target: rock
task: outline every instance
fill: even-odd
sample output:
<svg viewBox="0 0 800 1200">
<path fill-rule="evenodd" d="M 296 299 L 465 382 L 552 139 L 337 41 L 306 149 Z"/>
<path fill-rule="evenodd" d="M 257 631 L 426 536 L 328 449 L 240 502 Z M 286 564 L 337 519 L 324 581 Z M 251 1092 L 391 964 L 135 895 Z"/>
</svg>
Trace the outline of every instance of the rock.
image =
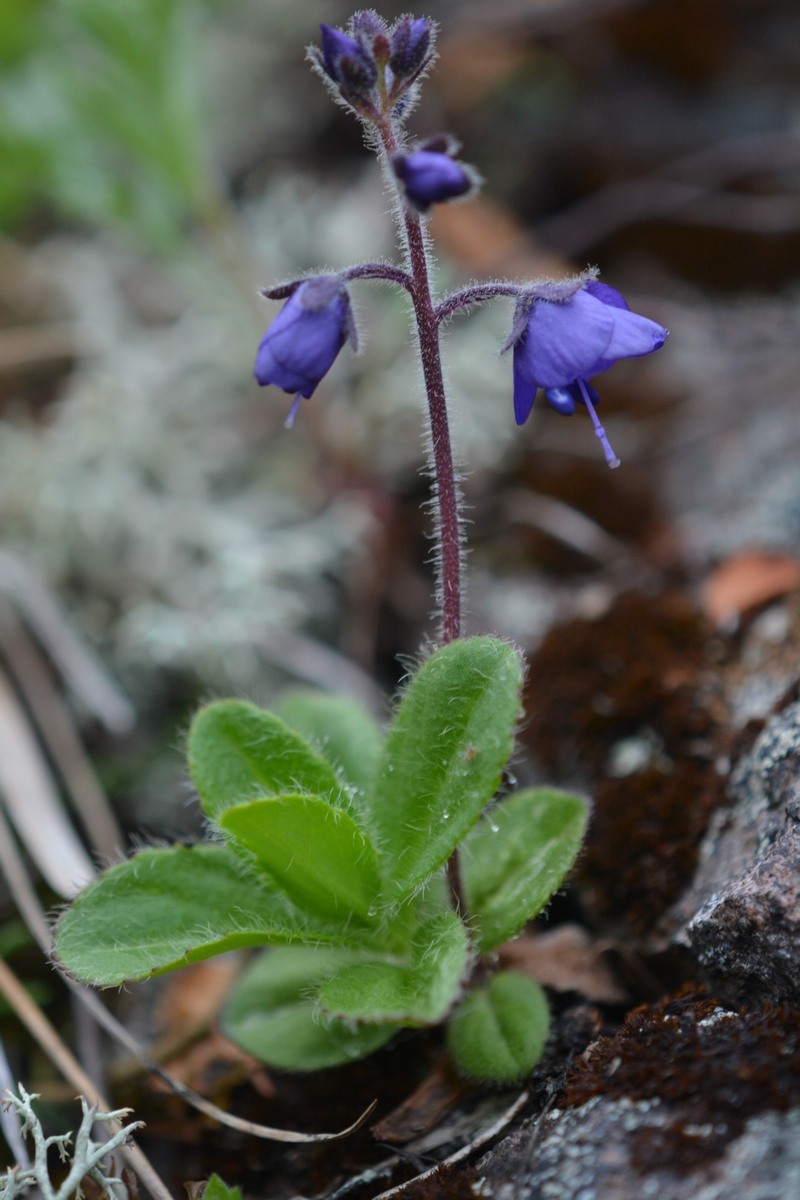
<svg viewBox="0 0 800 1200">
<path fill-rule="evenodd" d="M 650 948 L 656 952 L 683 946 L 706 971 L 718 989 L 741 998 L 767 994 L 772 1000 L 800 1001 L 800 703 L 792 703 L 769 722 L 746 757 L 736 766 L 730 782 L 731 807 L 716 811 L 700 849 L 700 863 L 691 887 L 660 923 Z"/>
<path fill-rule="evenodd" d="M 688 1173 L 675 1174 L 668 1155 L 647 1165 L 637 1160 L 637 1152 L 648 1138 L 655 1144 L 672 1117 L 659 1101 L 634 1101 L 597 1096 L 578 1108 L 554 1111 L 528 1121 L 477 1163 L 475 1194 L 498 1200 L 717 1200 L 795 1200 L 800 1193 L 800 1109 L 759 1114 L 748 1120 L 741 1135 L 727 1146 L 724 1154 Z"/>
</svg>

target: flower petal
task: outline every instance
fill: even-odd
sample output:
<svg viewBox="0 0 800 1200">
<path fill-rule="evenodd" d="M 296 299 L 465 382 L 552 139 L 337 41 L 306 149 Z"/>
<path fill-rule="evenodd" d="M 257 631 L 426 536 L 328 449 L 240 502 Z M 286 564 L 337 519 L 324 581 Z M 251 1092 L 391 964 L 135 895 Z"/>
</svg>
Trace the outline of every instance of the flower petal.
<svg viewBox="0 0 800 1200">
<path fill-rule="evenodd" d="M 603 359 L 613 362 L 623 358 L 639 357 L 651 353 L 662 346 L 668 335 L 668 331 L 652 320 L 630 311 L 615 310 L 613 314 L 614 327 L 611 339 L 603 354 Z"/>
<path fill-rule="evenodd" d="M 516 424 L 520 426 L 524 425 L 530 414 L 536 397 L 537 389 L 536 384 L 531 384 L 528 380 L 518 369 L 520 351 L 519 343 L 514 352 L 514 407 Z"/>
<path fill-rule="evenodd" d="M 594 297 L 583 289 L 561 304 L 538 299 L 532 307 L 525 338 L 518 345 L 522 355 L 521 368 L 529 382 L 545 388 L 567 387 L 578 377 L 596 373 L 595 364 L 604 356 L 614 331 L 617 311 Z"/>
<path fill-rule="evenodd" d="M 629 311 L 629 307 L 623 296 L 617 290 L 610 286 L 595 280 L 589 280 L 585 285 L 586 291 L 604 304 Z"/>
</svg>

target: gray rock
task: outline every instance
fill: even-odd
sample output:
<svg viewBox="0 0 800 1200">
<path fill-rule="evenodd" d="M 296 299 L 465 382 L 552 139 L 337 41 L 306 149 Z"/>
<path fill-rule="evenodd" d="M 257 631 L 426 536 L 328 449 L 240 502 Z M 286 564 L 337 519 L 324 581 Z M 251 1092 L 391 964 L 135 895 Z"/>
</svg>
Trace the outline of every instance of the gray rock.
<svg viewBox="0 0 800 1200">
<path fill-rule="evenodd" d="M 757 995 L 793 1002 L 800 1000 L 800 703 L 792 703 L 768 723 L 749 754 L 735 769 L 731 783 L 732 807 L 717 811 L 701 846 L 700 861 L 692 886 L 661 922 L 649 949 L 659 952 L 678 945 L 685 948 L 727 994 L 745 998 Z"/>
<path fill-rule="evenodd" d="M 640 1172 L 630 1160 L 634 1135 L 665 1125 L 670 1119 L 669 1109 L 655 1101 L 634 1102 L 595 1097 L 579 1108 L 551 1112 L 541 1120 L 531 1119 L 476 1164 L 480 1182 L 473 1187 L 477 1195 L 497 1200 L 711 1200 L 796 1200 L 800 1193 L 800 1110 L 764 1113 L 749 1119 L 742 1134 L 727 1146 L 724 1155 L 685 1175 L 674 1174 L 667 1161 L 651 1171 Z"/>
</svg>

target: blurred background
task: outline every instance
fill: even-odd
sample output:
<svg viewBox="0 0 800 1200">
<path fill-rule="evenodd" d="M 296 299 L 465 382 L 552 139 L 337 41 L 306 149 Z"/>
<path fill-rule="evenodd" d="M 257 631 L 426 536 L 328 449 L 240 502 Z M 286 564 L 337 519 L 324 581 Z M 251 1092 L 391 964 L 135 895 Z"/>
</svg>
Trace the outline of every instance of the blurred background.
<svg viewBox="0 0 800 1200">
<path fill-rule="evenodd" d="M 52 901 L 69 893 L 63 870 L 92 874 L 83 846 L 51 816 L 66 795 L 100 859 L 116 854 L 123 838 L 195 836 L 201 828 L 183 767 L 182 737 L 195 706 L 210 695 L 242 694 L 264 704 L 296 682 L 348 691 L 384 715 L 409 662 L 435 633 L 420 382 L 404 299 L 383 286 L 353 285 L 363 352 L 344 351 L 290 432 L 282 427 L 291 398 L 252 381 L 255 346 L 275 311 L 256 291 L 303 272 L 396 253 L 390 206 L 356 120 L 335 105 L 304 59 L 321 21 L 343 26 L 352 10 L 339 0 L 3 0 L 0 4 L 0 792 Z M 636 309 L 671 328 L 668 345 L 652 358 L 619 364 L 600 381 L 603 419 L 623 467 L 609 473 L 585 412 L 568 419 L 538 406 L 522 431 L 513 426 L 511 362 L 498 354 L 511 320 L 505 301 L 452 321 L 444 339 L 451 411 L 469 506 L 469 629 L 513 638 L 531 658 L 528 717 L 517 773 L 590 786 L 598 805 L 580 893 L 552 910 L 596 926 L 604 913 L 641 935 L 691 879 L 698 845 L 744 731 L 758 727 L 797 674 L 800 640 L 800 251 L 800 10 L 795 0 L 429 0 L 423 11 L 440 22 L 439 60 L 409 125 L 415 137 L 450 130 L 487 182 L 476 202 L 438 208 L 431 221 L 439 290 L 477 279 L 561 276 L 595 263 Z M 53 981 L 9 909 L 0 940 L 44 1004 L 53 999 Z M 635 838 L 613 816 L 641 802 L 646 819 Z M 392 20 L 405 6 L 379 0 L 377 11 Z"/>
<path fill-rule="evenodd" d="M 3 0 L 0 26 L 0 544 L 33 566 L 132 698 L 140 719 L 122 742 L 88 728 L 91 747 L 125 823 L 148 833 L 174 833 L 188 824 L 179 743 L 187 715 L 202 695 L 236 692 L 265 702 L 291 678 L 331 684 L 345 659 L 354 665 L 345 686 L 370 698 L 392 689 L 432 626 L 426 482 L 421 476 L 421 397 L 403 300 L 383 287 L 355 285 L 364 353 L 344 353 L 291 433 L 282 428 L 288 398 L 253 384 L 254 347 L 276 308 L 256 298 L 256 288 L 310 269 L 395 253 L 389 207 L 357 122 L 333 104 L 303 58 L 320 22 L 345 23 L 350 7 L 331 0 Z M 553 621 L 604 612 L 616 591 L 643 571 L 701 572 L 743 547 L 790 553 L 800 533 L 797 386 L 800 363 L 800 11 L 788 0 L 432 0 L 426 9 L 440 24 L 440 60 L 410 125 L 415 136 L 451 129 L 487 181 L 480 200 L 437 210 L 432 225 L 442 288 L 475 278 L 562 274 L 592 262 L 643 311 L 672 329 L 669 345 L 653 359 L 620 365 L 602 381 L 604 416 L 624 470 L 610 474 L 586 420 L 538 410 L 522 432 L 512 425 L 510 362 L 496 353 L 511 316 L 503 303 L 452 322 L 445 345 L 451 404 L 471 517 L 470 628 L 507 634 L 532 651 Z M 391 20 L 402 6 L 381 2 L 379 12 Z"/>
</svg>

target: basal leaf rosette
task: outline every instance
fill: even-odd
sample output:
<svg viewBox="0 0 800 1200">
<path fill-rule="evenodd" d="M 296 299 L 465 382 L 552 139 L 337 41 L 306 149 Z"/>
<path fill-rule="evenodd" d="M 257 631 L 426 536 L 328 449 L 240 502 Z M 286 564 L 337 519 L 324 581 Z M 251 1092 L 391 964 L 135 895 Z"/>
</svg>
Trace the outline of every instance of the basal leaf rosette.
<svg viewBox="0 0 800 1200">
<path fill-rule="evenodd" d="M 315 1070 L 363 1056 L 386 1042 L 398 1027 L 457 1022 L 450 1048 L 467 1074 L 506 1078 L 525 1067 L 542 1038 L 521 1034 L 515 1014 L 537 1005 L 522 982 L 473 989 L 470 980 L 476 955 L 492 950 L 540 910 L 575 860 L 586 818 L 586 802 L 565 793 L 540 788 L 501 800 L 481 816 L 497 792 L 520 713 L 521 661 L 515 649 L 496 639 L 483 637 L 453 642 L 431 655 L 409 682 L 387 734 L 354 702 L 307 692 L 287 696 L 277 715 L 243 701 L 219 701 L 199 711 L 189 735 L 189 768 L 215 840 L 193 846 L 146 849 L 112 868 L 80 895 L 57 924 L 55 953 L 66 969 L 80 979 L 103 987 L 148 977 L 236 948 L 268 947 L 244 969 L 226 1005 L 222 1023 L 229 1037 L 266 1062 L 285 1069 Z M 466 914 L 454 911 L 444 879 L 444 865 L 460 844 Z M 469 1050 L 474 1031 L 493 1050 Z"/>
</svg>

